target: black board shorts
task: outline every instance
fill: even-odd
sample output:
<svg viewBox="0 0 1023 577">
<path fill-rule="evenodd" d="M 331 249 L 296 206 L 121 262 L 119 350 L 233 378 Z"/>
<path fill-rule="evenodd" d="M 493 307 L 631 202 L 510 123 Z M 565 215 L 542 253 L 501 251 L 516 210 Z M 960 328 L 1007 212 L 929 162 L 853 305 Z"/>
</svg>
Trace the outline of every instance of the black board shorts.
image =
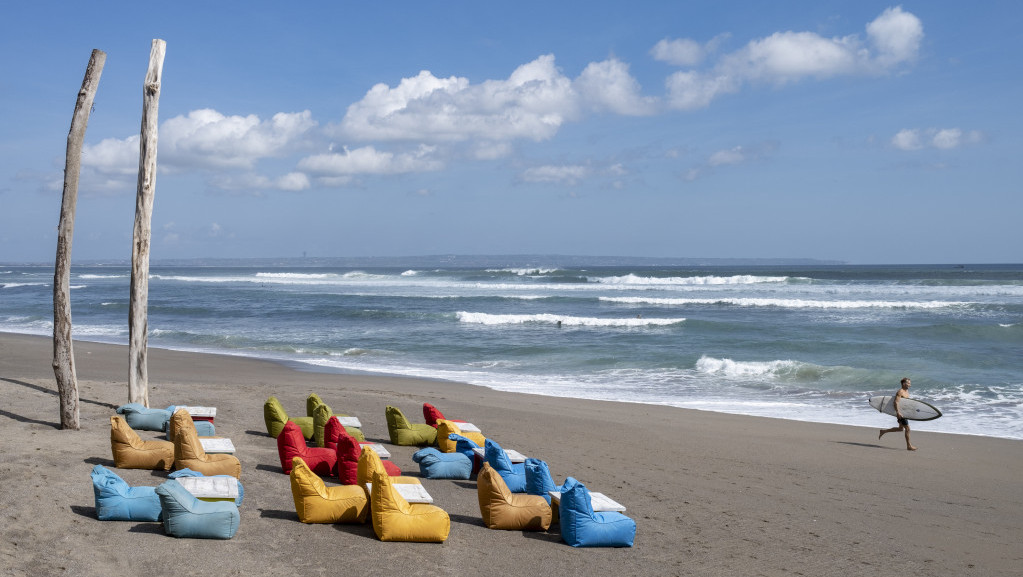
<svg viewBox="0 0 1023 577">
<path fill-rule="evenodd" d="M 898 424 L 901 426 L 907 426 L 910 424 L 909 423 L 908 419 L 904 418 L 897 418 Z"/>
</svg>

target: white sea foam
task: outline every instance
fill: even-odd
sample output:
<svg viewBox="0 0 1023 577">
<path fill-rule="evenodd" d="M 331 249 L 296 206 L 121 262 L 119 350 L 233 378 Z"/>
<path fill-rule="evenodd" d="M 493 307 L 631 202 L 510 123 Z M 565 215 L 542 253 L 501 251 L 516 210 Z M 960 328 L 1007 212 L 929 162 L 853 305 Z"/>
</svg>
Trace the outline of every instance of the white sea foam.
<svg viewBox="0 0 1023 577">
<path fill-rule="evenodd" d="M 645 304 L 665 306 L 704 305 L 728 305 L 746 307 L 814 308 L 825 309 L 848 309 L 871 308 L 902 309 L 931 309 L 967 306 L 974 303 L 958 301 L 880 301 L 858 300 L 827 300 L 756 298 L 667 298 L 645 297 L 599 297 L 600 301 L 628 304 Z"/>
<path fill-rule="evenodd" d="M 661 326 L 678 324 L 684 322 L 686 318 L 610 318 L 578 317 L 549 314 L 539 314 L 519 315 L 478 313 L 461 311 L 456 314 L 460 322 L 487 325 L 501 325 L 534 323 L 551 324 L 559 324 L 566 326 L 615 327 Z"/>
<path fill-rule="evenodd" d="M 791 372 L 800 369 L 804 364 L 794 360 L 778 360 L 763 362 L 739 362 L 729 359 L 721 359 L 704 356 L 697 361 L 696 366 L 697 371 L 706 374 L 715 374 L 730 377 L 753 377 L 772 376 L 784 372 Z"/>
<path fill-rule="evenodd" d="M 629 274 L 628 275 L 609 277 L 588 277 L 589 281 L 609 285 L 666 286 L 715 285 L 742 285 L 766 283 L 786 283 L 791 277 L 783 276 L 763 276 L 749 275 L 715 276 L 671 277 L 648 277 Z"/>
<path fill-rule="evenodd" d="M 561 269 L 553 268 L 503 268 L 501 269 L 486 269 L 486 272 L 502 272 L 514 274 L 521 276 L 537 276 L 549 274 L 556 272 Z"/>
<path fill-rule="evenodd" d="M 90 274 L 82 274 L 77 277 L 83 279 L 109 279 L 130 278 L 129 275 L 112 275 Z"/>
<path fill-rule="evenodd" d="M 416 276 L 418 273 L 418 271 L 409 269 L 411 270 L 407 270 L 402 273 L 401 272 L 401 276 L 406 277 Z"/>
<path fill-rule="evenodd" d="M 47 286 L 47 283 L 28 282 L 26 283 L 6 283 L 0 284 L 0 288 L 6 289 L 9 288 L 14 288 L 30 286 Z"/>
</svg>

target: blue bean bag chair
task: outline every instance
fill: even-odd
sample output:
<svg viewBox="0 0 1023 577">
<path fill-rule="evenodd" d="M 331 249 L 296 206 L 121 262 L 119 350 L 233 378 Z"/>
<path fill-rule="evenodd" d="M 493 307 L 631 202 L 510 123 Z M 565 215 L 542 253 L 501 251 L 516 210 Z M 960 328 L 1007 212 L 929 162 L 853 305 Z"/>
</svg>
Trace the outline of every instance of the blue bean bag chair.
<svg viewBox="0 0 1023 577">
<path fill-rule="evenodd" d="M 117 408 L 116 413 L 122 415 L 129 426 L 133 429 L 137 430 L 164 431 L 168 420 L 173 413 L 173 407 L 166 409 L 148 408 L 144 405 L 140 403 L 128 403 Z"/>
<path fill-rule="evenodd" d="M 182 477 L 200 477 L 205 476 L 203 473 L 186 468 L 172 472 L 166 476 L 170 479 L 176 479 Z M 236 479 L 237 480 L 238 496 L 235 500 L 236 506 L 241 506 L 244 498 L 244 490 L 241 481 Z M 218 477 L 228 477 L 234 479 L 236 478 L 231 475 L 212 475 Z"/>
<path fill-rule="evenodd" d="M 116 520 L 127 521 L 159 521 L 162 509 L 154 487 L 148 486 L 131 487 L 120 476 L 101 465 L 96 465 L 91 472 L 97 517 L 102 521 Z"/>
<path fill-rule="evenodd" d="M 501 446 L 496 442 L 488 438 L 485 443 L 484 452 L 484 459 L 501 476 L 512 493 L 524 493 L 526 489 L 524 463 L 513 464 Z"/>
<path fill-rule="evenodd" d="M 170 479 L 155 488 L 163 510 L 163 520 L 165 533 L 180 538 L 197 538 L 230 539 L 235 535 L 239 526 L 240 518 L 237 505 L 228 501 L 208 502 L 197 499 L 175 480 Z"/>
<path fill-rule="evenodd" d="M 560 499 L 560 524 L 562 540 L 574 547 L 631 547 L 635 538 L 636 524 L 634 520 L 619 512 L 593 512 L 590 494 L 583 484 L 572 477 L 568 477 L 563 486 Z"/>
<path fill-rule="evenodd" d="M 551 498 L 548 492 L 553 491 L 560 492 L 564 490 L 562 485 L 560 486 L 555 484 L 546 462 L 540 459 L 532 458 L 527 458 L 524 463 L 526 488 L 525 491 L 528 494 L 541 496 L 550 504 Z"/>
<path fill-rule="evenodd" d="M 413 461 L 419 464 L 421 474 L 427 478 L 434 479 L 469 479 L 471 475 L 473 466 L 472 461 L 462 453 L 443 453 L 432 447 L 415 452 L 412 457 Z"/>
</svg>

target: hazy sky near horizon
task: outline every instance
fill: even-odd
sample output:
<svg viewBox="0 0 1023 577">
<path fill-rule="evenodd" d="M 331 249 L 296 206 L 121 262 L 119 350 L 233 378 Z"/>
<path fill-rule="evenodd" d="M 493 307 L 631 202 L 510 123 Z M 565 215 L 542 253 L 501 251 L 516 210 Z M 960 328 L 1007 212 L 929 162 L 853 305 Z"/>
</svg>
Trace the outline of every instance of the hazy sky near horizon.
<svg viewBox="0 0 1023 577">
<path fill-rule="evenodd" d="M 1023 145 L 1021 138 L 1023 4 L 1009 1 L 976 2 L 610 2 L 307 2 L 183 2 L 17 3 L 5 6 L 0 23 L 0 45 L 8 56 L 0 68 L 0 262 L 53 262 L 60 209 L 65 147 L 74 105 L 92 48 L 108 53 L 86 137 L 73 248 L 74 260 L 130 259 L 135 206 L 143 81 L 153 38 L 167 41 L 159 108 L 158 163 L 151 258 L 394 256 L 445 254 L 557 254 L 712 258 L 818 258 L 862 264 L 1019 262 L 1023 260 Z"/>
</svg>

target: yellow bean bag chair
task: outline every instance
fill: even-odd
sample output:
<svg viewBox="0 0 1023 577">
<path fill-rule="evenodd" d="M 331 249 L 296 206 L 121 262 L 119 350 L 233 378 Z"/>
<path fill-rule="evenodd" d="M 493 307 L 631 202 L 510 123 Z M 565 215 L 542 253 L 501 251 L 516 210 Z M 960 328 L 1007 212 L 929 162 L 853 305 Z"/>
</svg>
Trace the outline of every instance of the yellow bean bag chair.
<svg viewBox="0 0 1023 577">
<path fill-rule="evenodd" d="M 264 419 L 267 429 L 268 434 L 273 438 L 277 438 L 283 429 L 285 424 L 290 420 L 296 423 L 300 428 L 305 439 L 312 439 L 314 434 L 314 422 L 312 416 L 302 417 L 289 417 L 287 413 L 277 398 L 271 395 L 264 404 Z"/>
<path fill-rule="evenodd" d="M 170 470 L 174 462 L 174 447 L 171 442 L 159 440 L 142 440 L 139 436 L 127 423 L 124 418 L 118 415 L 110 416 L 111 427 L 110 440 L 115 467 L 122 468 L 155 469 Z"/>
<path fill-rule="evenodd" d="M 372 483 L 372 480 L 375 474 L 379 473 L 389 477 L 392 483 L 399 484 L 421 484 L 420 479 L 413 477 L 397 476 L 391 477 L 385 468 L 378 454 L 372 449 L 368 447 L 363 447 L 359 459 L 357 466 L 356 478 L 359 485 L 363 487 L 368 483 Z"/>
<path fill-rule="evenodd" d="M 482 447 L 485 445 L 486 439 L 482 433 L 470 432 L 462 432 L 457 423 L 447 420 L 442 419 L 437 421 L 437 437 L 436 442 L 439 450 L 444 453 L 452 453 L 456 451 L 456 441 L 449 439 L 449 434 L 458 434 L 475 442 Z"/>
<path fill-rule="evenodd" d="M 241 471 L 240 461 L 234 456 L 229 454 L 207 454 L 203 448 L 194 426 L 189 426 L 179 421 L 173 443 L 174 455 L 174 463 L 177 470 L 187 468 L 207 476 L 220 475 L 230 475 L 240 479 Z M 179 414 L 183 413 L 190 424 L 191 420 L 186 411 L 178 411 L 171 419 L 179 418 Z"/>
<path fill-rule="evenodd" d="M 411 505 L 394 489 L 391 478 L 385 473 L 375 472 L 372 479 L 371 504 L 371 515 L 374 531 L 381 541 L 443 542 L 447 539 L 450 529 L 450 518 L 444 510 L 434 505 L 416 503 Z"/>
<path fill-rule="evenodd" d="M 552 522 L 552 508 L 542 496 L 511 493 L 500 474 L 485 462 L 477 477 L 478 500 L 483 521 L 489 529 L 546 531 Z"/>
<path fill-rule="evenodd" d="M 437 435 L 437 429 L 425 423 L 414 424 L 410 423 L 400 409 L 392 406 L 386 406 L 385 413 L 390 440 L 392 444 L 403 446 L 431 445 L 435 443 Z"/>
<path fill-rule="evenodd" d="M 300 457 L 293 457 L 290 477 L 291 487 L 297 515 L 302 523 L 365 523 L 369 502 L 364 488 L 352 485 L 344 485 L 327 487 L 321 478 L 312 471 Z"/>
</svg>

